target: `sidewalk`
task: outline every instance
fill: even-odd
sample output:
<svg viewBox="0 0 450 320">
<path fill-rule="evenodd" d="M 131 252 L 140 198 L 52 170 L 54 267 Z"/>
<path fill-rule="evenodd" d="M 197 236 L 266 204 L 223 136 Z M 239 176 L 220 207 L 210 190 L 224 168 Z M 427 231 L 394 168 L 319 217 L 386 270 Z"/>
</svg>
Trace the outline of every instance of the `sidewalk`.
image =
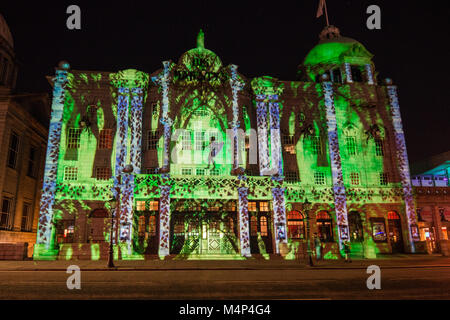
<svg viewBox="0 0 450 320">
<path fill-rule="evenodd" d="M 164 261 L 155 259 L 151 260 L 129 261 L 114 261 L 116 268 L 112 270 L 131 271 L 196 270 L 249 270 L 292 269 L 357 269 L 366 268 L 371 265 L 376 265 L 383 268 L 413 268 L 436 267 L 450 267 L 450 257 L 445 257 L 438 255 L 408 255 L 394 255 L 384 256 L 377 259 L 354 259 L 352 263 L 345 263 L 344 260 L 329 260 L 314 262 L 315 266 L 311 268 L 305 260 L 286 261 L 279 258 L 270 260 L 257 259 L 239 260 L 166 260 Z M 107 261 L 103 260 L 96 261 L 82 260 L 73 260 L 67 261 L 60 260 L 56 261 L 0 261 L 0 271 L 65 271 L 69 265 L 78 265 L 82 271 L 103 271 L 108 270 L 107 266 Z"/>
</svg>

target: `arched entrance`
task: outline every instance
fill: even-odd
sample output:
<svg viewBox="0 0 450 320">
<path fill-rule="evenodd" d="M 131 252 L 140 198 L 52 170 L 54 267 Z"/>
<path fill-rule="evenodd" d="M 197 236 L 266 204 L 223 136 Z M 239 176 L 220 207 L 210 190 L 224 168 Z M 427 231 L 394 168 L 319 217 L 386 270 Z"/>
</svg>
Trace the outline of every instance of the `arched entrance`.
<svg viewBox="0 0 450 320">
<path fill-rule="evenodd" d="M 400 217 L 397 212 L 393 211 L 389 211 L 391 212 L 388 212 L 388 223 L 389 235 L 389 239 L 392 249 L 392 253 L 402 253 L 404 250 L 403 246 L 402 231 L 401 222 Z"/>
</svg>

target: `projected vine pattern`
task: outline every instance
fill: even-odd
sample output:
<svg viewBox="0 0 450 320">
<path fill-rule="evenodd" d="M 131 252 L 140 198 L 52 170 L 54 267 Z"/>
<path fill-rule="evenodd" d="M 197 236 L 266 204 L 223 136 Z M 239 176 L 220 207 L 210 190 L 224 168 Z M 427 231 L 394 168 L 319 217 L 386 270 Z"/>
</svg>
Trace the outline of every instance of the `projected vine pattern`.
<svg viewBox="0 0 450 320">
<path fill-rule="evenodd" d="M 273 95 L 269 97 L 271 101 L 269 104 L 270 116 L 270 140 L 271 144 L 272 164 L 273 173 L 277 173 L 281 176 L 283 174 L 281 154 L 281 146 L 280 123 L 280 107 L 278 102 L 272 102 L 278 100 L 278 95 Z"/>
<path fill-rule="evenodd" d="M 244 256 L 251 256 L 250 249 L 249 225 L 248 208 L 248 188 L 244 187 L 240 187 L 238 190 L 238 195 L 239 223 L 240 233 L 241 255 Z"/>
<path fill-rule="evenodd" d="M 267 124 L 267 104 L 265 100 L 267 96 L 263 95 L 257 95 L 256 100 L 257 108 L 256 113 L 257 111 L 258 143 L 259 155 L 260 167 L 260 171 L 261 175 L 265 174 L 269 167 L 269 161 L 268 140 L 267 133 L 268 135 Z"/>
<path fill-rule="evenodd" d="M 63 113 L 67 80 L 68 71 L 64 70 L 56 70 L 56 74 L 53 91 L 52 110 L 49 131 L 49 135 L 46 158 L 42 192 L 40 204 L 40 214 L 37 238 L 37 244 L 45 244 L 48 249 L 51 241 L 52 224 L 53 220 L 53 208 L 55 197 L 58 162 L 61 134 Z"/>
<path fill-rule="evenodd" d="M 239 165 L 239 161 L 238 152 L 239 148 L 238 129 L 240 125 L 239 120 L 239 114 L 238 95 L 239 91 L 244 87 L 244 83 L 240 82 L 237 75 L 237 65 L 231 65 L 231 74 L 230 85 L 232 89 L 232 104 L 233 118 L 232 122 L 233 136 L 233 168 L 237 168 Z"/>
<path fill-rule="evenodd" d="M 171 187 L 166 185 L 160 187 L 160 224 L 159 247 L 159 256 L 165 256 L 169 255 L 169 244 L 170 222 L 170 197 Z"/>
<path fill-rule="evenodd" d="M 169 146 L 170 142 L 172 119 L 168 118 L 169 106 L 169 87 L 170 65 L 170 61 L 163 61 L 163 73 L 157 77 L 153 77 L 152 80 L 160 86 L 162 91 L 162 115 L 160 121 L 163 126 L 163 134 L 164 138 L 163 151 L 163 169 L 168 171 L 169 165 Z"/>
<path fill-rule="evenodd" d="M 398 167 L 402 185 L 408 226 L 408 235 L 412 252 L 415 251 L 413 238 L 419 237 L 417 235 L 412 235 L 412 226 L 416 225 L 415 208 L 410 176 L 409 165 L 406 146 L 401 117 L 398 98 L 396 88 L 395 86 L 388 86 L 387 88 L 389 97 L 395 134 L 396 151 Z"/>
<path fill-rule="evenodd" d="M 274 221 L 274 228 L 276 236 L 275 235 L 276 243 L 276 252 L 279 253 L 279 243 L 287 243 L 286 228 L 286 224 L 285 201 L 285 188 L 277 187 L 272 189 L 273 199 Z"/>
<path fill-rule="evenodd" d="M 326 111 L 329 143 L 329 150 L 330 154 L 333 183 L 334 200 L 335 206 L 336 218 L 339 230 L 339 241 L 340 247 L 342 250 L 342 241 L 348 239 L 348 230 L 347 213 L 346 194 L 342 172 L 342 168 L 338 138 L 336 116 L 333 98 L 333 90 L 331 82 L 324 82 L 323 87 Z"/>
</svg>

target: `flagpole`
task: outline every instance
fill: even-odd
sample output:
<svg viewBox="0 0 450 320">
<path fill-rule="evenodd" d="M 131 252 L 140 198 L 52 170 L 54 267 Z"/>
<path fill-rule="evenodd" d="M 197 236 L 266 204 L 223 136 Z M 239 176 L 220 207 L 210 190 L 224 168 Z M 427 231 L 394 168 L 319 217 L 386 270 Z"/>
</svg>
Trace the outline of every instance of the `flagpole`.
<svg viewBox="0 0 450 320">
<path fill-rule="evenodd" d="M 329 26 L 329 20 L 327 10 L 326 0 L 324 0 L 325 15 L 326 17 L 327 26 Z"/>
</svg>

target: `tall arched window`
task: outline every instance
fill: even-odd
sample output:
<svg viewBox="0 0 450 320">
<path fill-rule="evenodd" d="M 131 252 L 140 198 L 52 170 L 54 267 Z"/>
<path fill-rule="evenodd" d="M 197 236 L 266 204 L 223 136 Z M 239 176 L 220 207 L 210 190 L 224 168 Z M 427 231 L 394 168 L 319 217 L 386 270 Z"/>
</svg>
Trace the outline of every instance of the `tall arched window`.
<svg viewBox="0 0 450 320">
<path fill-rule="evenodd" d="M 318 230 L 318 234 L 320 238 L 323 242 L 332 242 L 333 240 L 332 220 L 328 212 L 326 211 L 321 211 L 317 213 L 316 220 Z"/>
<path fill-rule="evenodd" d="M 288 219 L 287 224 L 288 222 L 288 237 L 291 239 L 304 239 L 305 237 L 304 218 L 302 214 L 300 212 L 296 211 L 293 211 L 289 212 L 287 217 Z"/>
<path fill-rule="evenodd" d="M 256 216 L 252 215 L 251 214 L 250 221 L 250 229 L 251 236 L 256 236 L 257 234 L 258 227 L 257 224 L 257 220 Z"/>
</svg>

